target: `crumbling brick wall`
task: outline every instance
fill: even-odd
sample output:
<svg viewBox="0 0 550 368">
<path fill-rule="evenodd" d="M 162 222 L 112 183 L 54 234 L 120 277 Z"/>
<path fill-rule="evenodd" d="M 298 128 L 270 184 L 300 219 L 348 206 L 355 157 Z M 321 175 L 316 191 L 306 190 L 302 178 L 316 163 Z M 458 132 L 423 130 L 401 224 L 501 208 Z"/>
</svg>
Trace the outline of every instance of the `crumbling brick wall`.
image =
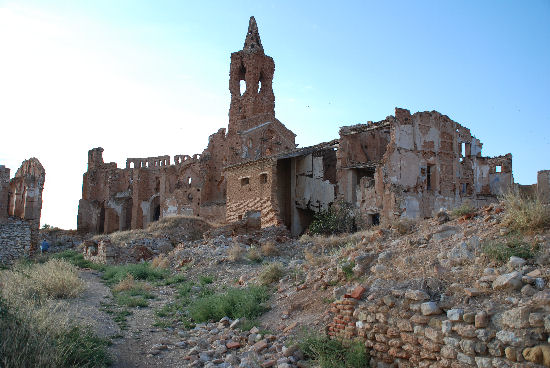
<svg viewBox="0 0 550 368">
<path fill-rule="evenodd" d="M 537 186 L 536 184 L 538 198 L 539 198 L 541 202 L 546 204 L 550 204 L 550 170 L 542 170 L 537 172 Z"/>
<path fill-rule="evenodd" d="M 277 191 L 276 168 L 272 159 L 264 159 L 230 168 L 225 170 L 228 185 L 227 198 L 227 222 L 233 222 L 238 221 L 246 217 L 247 213 L 254 212 L 260 213 L 262 227 L 275 226 L 282 224 L 278 216 L 277 200 Z"/>
<path fill-rule="evenodd" d="M 395 115 L 377 123 L 363 124 L 341 128 L 338 156 L 338 185 L 339 197 L 355 205 L 363 215 L 373 216 L 385 223 L 399 217 L 414 218 L 430 217 L 441 208 L 452 209 L 466 199 L 476 205 L 481 205 L 493 199 L 513 184 L 511 172 L 512 158 L 510 154 L 493 158 L 481 157 L 482 144 L 465 128 L 448 117 L 437 112 L 419 112 L 411 115 L 408 110 L 396 108 Z"/>
<path fill-rule="evenodd" d="M 17 171 L 14 177 L 10 182 L 8 205 L 8 215 L 20 218 L 30 223 L 31 235 L 29 253 L 35 252 L 38 244 L 40 221 L 42 205 L 42 192 L 44 188 L 45 176 L 45 171 L 39 160 L 33 157 L 23 162 L 21 166 Z"/>
</svg>

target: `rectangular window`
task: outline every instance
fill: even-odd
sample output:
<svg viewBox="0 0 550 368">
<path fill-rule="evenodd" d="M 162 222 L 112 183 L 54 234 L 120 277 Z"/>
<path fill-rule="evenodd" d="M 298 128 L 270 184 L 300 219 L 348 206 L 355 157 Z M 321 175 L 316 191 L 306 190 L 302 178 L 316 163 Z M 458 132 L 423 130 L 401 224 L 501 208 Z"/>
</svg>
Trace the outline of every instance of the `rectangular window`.
<svg viewBox="0 0 550 368">
<path fill-rule="evenodd" d="M 266 184 L 267 182 L 268 175 L 266 173 L 262 173 L 261 175 L 260 173 L 260 183 L 262 184 Z"/>
<path fill-rule="evenodd" d="M 496 173 L 501 173 L 502 171 L 502 166 L 498 165 L 495 169 Z"/>
<path fill-rule="evenodd" d="M 426 171 L 427 179 L 427 190 L 431 190 L 432 188 L 431 182 L 432 178 L 432 165 L 428 165 L 427 168 L 427 173 Z"/>
<path fill-rule="evenodd" d="M 245 178 L 241 178 L 241 186 L 244 186 L 249 184 L 249 178 L 247 177 Z"/>
</svg>

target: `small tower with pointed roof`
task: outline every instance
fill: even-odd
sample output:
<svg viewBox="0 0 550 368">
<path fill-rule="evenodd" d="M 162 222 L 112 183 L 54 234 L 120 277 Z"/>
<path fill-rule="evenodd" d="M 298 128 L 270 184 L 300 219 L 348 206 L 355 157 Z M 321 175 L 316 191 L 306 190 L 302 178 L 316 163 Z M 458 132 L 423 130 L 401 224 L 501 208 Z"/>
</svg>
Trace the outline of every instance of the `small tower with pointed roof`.
<svg viewBox="0 0 550 368">
<path fill-rule="evenodd" d="M 275 66 L 273 59 L 265 55 L 255 19 L 251 16 L 243 50 L 231 54 L 229 89 L 231 94 L 231 101 L 229 113 L 229 134 L 247 130 L 268 121 L 273 121 L 275 117 L 275 98 L 272 87 L 272 83 Z M 241 80 L 247 85 L 245 90 L 241 95 Z"/>
</svg>

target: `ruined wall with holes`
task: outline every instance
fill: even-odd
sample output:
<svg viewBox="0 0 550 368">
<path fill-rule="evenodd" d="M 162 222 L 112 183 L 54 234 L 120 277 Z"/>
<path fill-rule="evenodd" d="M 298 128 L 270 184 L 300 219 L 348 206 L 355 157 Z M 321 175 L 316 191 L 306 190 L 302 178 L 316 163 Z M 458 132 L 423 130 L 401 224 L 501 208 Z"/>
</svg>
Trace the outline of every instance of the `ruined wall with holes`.
<svg viewBox="0 0 550 368">
<path fill-rule="evenodd" d="M 10 181 L 10 169 L 0 164 L 0 263 L 9 264 L 26 253 L 31 254 L 37 250 L 39 238 L 39 232 L 42 203 L 42 192 L 44 188 L 45 176 L 45 171 L 39 160 L 33 157 L 23 162 L 14 177 Z"/>
<path fill-rule="evenodd" d="M 261 220 L 261 227 L 276 226 L 281 224 L 278 214 L 277 197 L 277 177 L 276 166 L 273 160 L 269 159 L 264 159 L 253 162 L 226 169 L 225 173 L 227 180 L 227 222 L 233 222 L 241 220 L 253 213 L 260 216 Z"/>
<path fill-rule="evenodd" d="M 163 217 L 177 215 L 195 215 L 199 214 L 200 198 L 200 189 L 202 185 L 202 179 L 200 175 L 200 155 L 178 155 L 174 157 L 175 164 L 171 164 L 169 155 L 147 158 L 128 158 L 125 169 L 119 169 L 115 163 L 103 163 L 103 148 L 95 148 L 89 151 L 88 171 L 84 174 L 82 197 L 79 203 L 78 230 L 95 233 L 110 233 L 116 231 L 144 228 L 150 223 Z"/>
<path fill-rule="evenodd" d="M 441 208 L 452 209 L 467 200 L 476 205 L 483 205 L 508 189 L 513 183 L 511 154 L 490 158 L 481 156 L 481 143 L 464 127 L 438 112 L 419 112 L 411 115 L 408 110 L 396 108 L 395 115 L 377 123 L 363 124 L 341 128 L 338 155 L 338 180 L 339 198 L 354 204 L 366 218 L 367 223 L 374 223 L 372 215 L 384 222 L 400 217 L 411 218 L 430 217 Z"/>
</svg>

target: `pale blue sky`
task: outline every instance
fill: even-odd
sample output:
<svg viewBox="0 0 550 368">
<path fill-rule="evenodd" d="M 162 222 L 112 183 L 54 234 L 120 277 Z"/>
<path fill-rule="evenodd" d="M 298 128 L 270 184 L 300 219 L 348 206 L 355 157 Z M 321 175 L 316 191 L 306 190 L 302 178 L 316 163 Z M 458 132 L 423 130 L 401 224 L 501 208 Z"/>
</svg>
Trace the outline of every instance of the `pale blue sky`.
<svg viewBox="0 0 550 368">
<path fill-rule="evenodd" d="M 200 153 L 207 144 L 208 135 L 227 125 L 229 102 L 228 79 L 230 53 L 242 49 L 250 15 L 256 16 L 265 52 L 276 60 L 274 87 L 277 117 L 297 134 L 297 141 L 302 147 L 338 137 L 339 126 L 378 120 L 393 114 L 396 106 L 416 111 L 437 110 L 465 126 L 484 143 L 483 155 L 513 154 L 514 178 L 521 184 L 535 183 L 537 170 L 550 168 L 550 1 L 339 1 L 112 1 L 0 1 L 0 163 L 12 168 L 12 177 L 23 160 L 36 155 L 47 169 L 42 222 L 66 228 L 76 228 L 76 212 L 89 148 L 103 146 L 105 160 L 124 166 L 125 158 Z"/>
</svg>

